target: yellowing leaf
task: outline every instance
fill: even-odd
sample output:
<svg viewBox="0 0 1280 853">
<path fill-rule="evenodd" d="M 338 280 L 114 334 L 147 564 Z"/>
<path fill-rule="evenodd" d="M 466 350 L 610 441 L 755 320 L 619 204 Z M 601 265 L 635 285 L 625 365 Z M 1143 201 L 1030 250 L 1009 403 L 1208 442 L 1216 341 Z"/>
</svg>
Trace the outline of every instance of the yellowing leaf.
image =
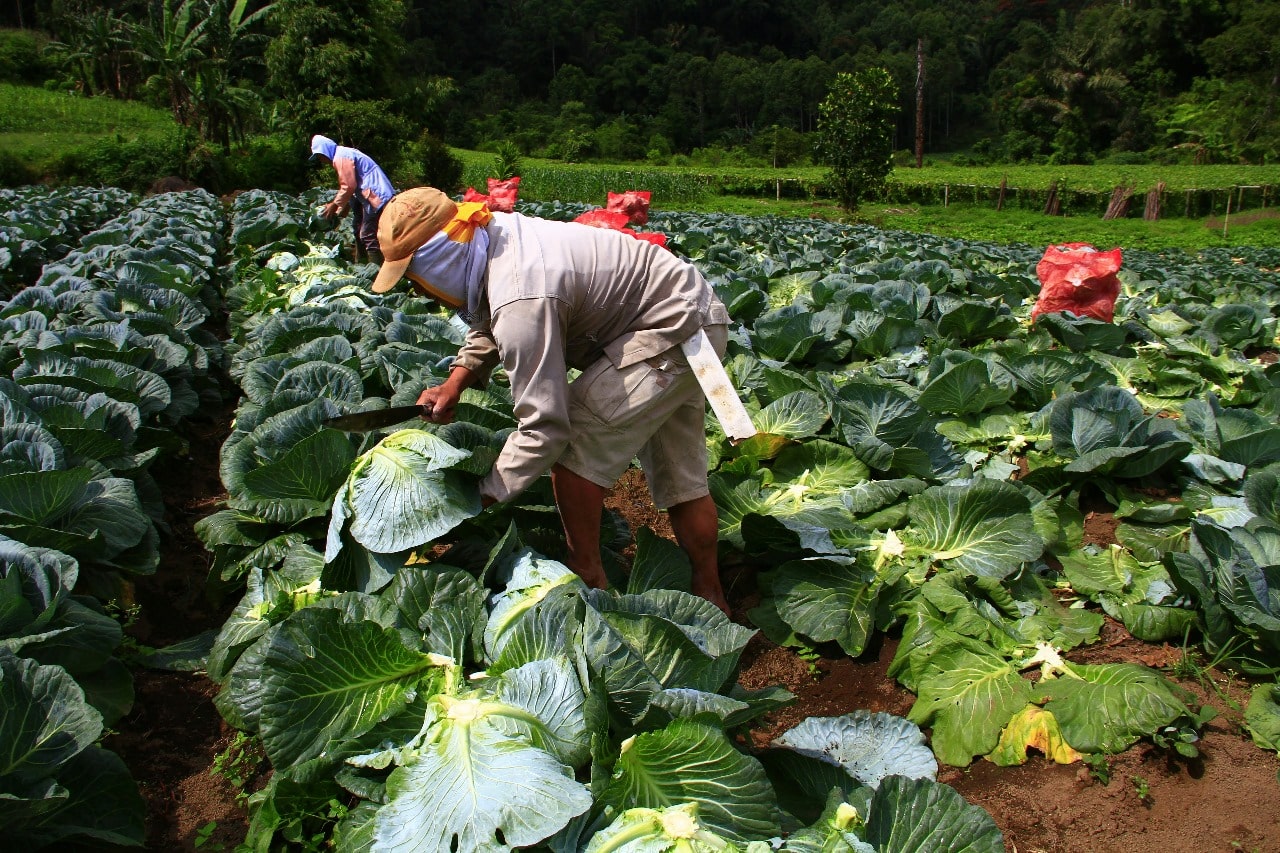
<svg viewBox="0 0 1280 853">
<path fill-rule="evenodd" d="M 1027 759 L 1027 749 L 1034 748 L 1058 764 L 1071 764 L 1081 759 L 1081 754 L 1068 745 L 1063 738 L 1057 721 L 1053 714 L 1036 705 L 1030 704 L 1013 717 L 1002 733 L 998 745 L 986 758 L 999 766 L 1023 765 Z"/>
<path fill-rule="evenodd" d="M 773 459 L 786 447 L 794 443 L 792 439 L 785 436 L 761 432 L 742 442 L 738 445 L 738 451 L 740 455 L 750 456 L 759 459 Z"/>
</svg>

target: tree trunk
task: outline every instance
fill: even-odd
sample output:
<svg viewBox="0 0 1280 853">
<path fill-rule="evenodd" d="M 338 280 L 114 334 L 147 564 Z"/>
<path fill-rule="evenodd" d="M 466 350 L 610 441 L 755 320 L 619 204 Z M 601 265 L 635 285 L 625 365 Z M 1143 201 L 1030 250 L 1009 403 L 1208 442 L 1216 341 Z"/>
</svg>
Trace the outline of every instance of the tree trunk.
<svg viewBox="0 0 1280 853">
<path fill-rule="evenodd" d="M 923 39 L 919 38 L 917 42 L 917 61 L 915 146 L 916 168 L 922 168 L 924 140 L 924 94 L 925 72 Z"/>
</svg>

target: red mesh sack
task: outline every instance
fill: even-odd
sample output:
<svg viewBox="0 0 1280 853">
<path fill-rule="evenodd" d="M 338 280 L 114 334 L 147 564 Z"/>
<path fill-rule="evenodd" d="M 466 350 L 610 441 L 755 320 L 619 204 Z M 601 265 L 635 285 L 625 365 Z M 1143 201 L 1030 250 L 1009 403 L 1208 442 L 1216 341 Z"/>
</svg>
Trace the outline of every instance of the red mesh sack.
<svg viewBox="0 0 1280 853">
<path fill-rule="evenodd" d="M 637 232 L 627 227 L 628 221 L 625 213 L 598 208 L 594 208 L 581 214 L 572 221 L 600 228 L 619 231 L 642 241 L 652 243 L 663 248 L 667 248 L 667 238 L 665 234 L 658 232 Z"/>
<path fill-rule="evenodd" d="M 572 221 L 591 226 L 614 230 L 626 230 L 628 219 L 626 214 L 601 208 L 595 208 L 579 215 Z"/>
<path fill-rule="evenodd" d="M 640 240 L 652 243 L 662 248 L 667 249 L 667 237 L 664 233 L 656 232 L 631 232 L 634 237 Z"/>
<path fill-rule="evenodd" d="M 1078 316 L 1088 317 L 1112 323 L 1115 303 L 1120 291 L 1120 284 L 1117 275 L 1121 265 L 1121 248 L 1100 252 L 1090 245 L 1081 242 L 1049 246 L 1035 269 L 1041 284 L 1041 290 L 1032 311 L 1032 320 L 1044 313 L 1068 311 Z"/>
<path fill-rule="evenodd" d="M 478 192 L 474 188 L 469 186 L 464 193 L 462 200 L 464 202 L 474 202 L 489 203 L 489 196 Z"/>
<path fill-rule="evenodd" d="M 636 191 L 632 190 L 621 193 L 608 192 L 606 210 L 625 213 L 630 224 L 641 225 L 647 224 L 651 198 L 651 191 Z"/>
<path fill-rule="evenodd" d="M 518 188 L 521 178 L 517 176 L 504 180 L 488 179 L 489 201 L 490 210 L 501 212 L 514 212 L 515 205 L 517 200 Z"/>
</svg>

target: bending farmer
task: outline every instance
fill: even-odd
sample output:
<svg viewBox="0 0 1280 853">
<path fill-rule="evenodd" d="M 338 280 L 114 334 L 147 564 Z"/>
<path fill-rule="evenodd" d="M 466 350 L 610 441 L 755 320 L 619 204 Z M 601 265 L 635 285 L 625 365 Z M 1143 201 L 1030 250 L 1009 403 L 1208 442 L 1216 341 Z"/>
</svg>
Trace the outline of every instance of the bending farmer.
<svg viewBox="0 0 1280 853">
<path fill-rule="evenodd" d="M 371 289 L 384 293 L 406 277 L 418 292 L 456 310 L 471 328 L 444 384 L 424 390 L 417 402 L 431 406 L 433 422 L 449 423 L 464 389 L 484 385 L 500 361 L 509 377 L 518 424 L 480 488 L 484 505 L 511 500 L 548 469 L 566 537 L 569 565 L 590 587 L 607 586 L 600 553 L 600 526 L 605 494 L 638 456 L 656 505 L 667 511 L 678 542 L 693 563 L 693 591 L 728 612 L 717 569 L 717 510 L 708 490 L 704 395 L 679 345 L 704 330 L 721 357 L 727 341 L 728 313 L 698 269 L 662 248 L 617 231 L 508 213 L 491 213 L 482 203 L 456 203 L 434 188 L 416 188 L 396 196 L 383 211 L 378 234 L 386 258 Z M 583 371 L 571 384 L 566 376 L 569 367 Z"/>
<path fill-rule="evenodd" d="M 379 216 L 385 205 L 397 193 L 390 179 L 374 160 L 358 149 L 342 146 L 325 136 L 316 135 L 311 138 L 311 159 L 324 158 L 330 162 L 338 176 L 339 188 L 334 198 L 322 208 L 321 215 L 331 218 L 342 217 L 348 205 L 352 206 L 356 260 L 367 259 L 380 264 L 382 259 L 377 237 Z"/>
</svg>

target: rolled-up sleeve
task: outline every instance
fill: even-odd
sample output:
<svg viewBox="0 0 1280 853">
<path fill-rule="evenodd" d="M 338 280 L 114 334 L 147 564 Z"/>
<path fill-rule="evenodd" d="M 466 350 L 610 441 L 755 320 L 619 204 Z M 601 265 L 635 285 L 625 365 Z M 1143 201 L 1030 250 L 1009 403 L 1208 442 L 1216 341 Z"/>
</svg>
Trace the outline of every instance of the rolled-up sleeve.
<svg viewBox="0 0 1280 853">
<path fill-rule="evenodd" d="M 493 317 L 493 335 L 502 342 L 501 359 L 510 381 L 517 427 L 509 436 L 492 470 L 481 484 L 481 492 L 505 502 L 522 492 L 558 460 L 567 446 L 570 435 L 569 410 L 569 387 L 564 346 L 568 317 L 568 305 L 555 297 L 517 300 L 505 306 Z"/>
<path fill-rule="evenodd" d="M 466 368 L 472 375 L 472 384 L 481 389 L 487 386 L 492 371 L 499 362 L 498 348 L 490 332 L 472 329 L 467 335 L 451 366 Z"/>
</svg>

